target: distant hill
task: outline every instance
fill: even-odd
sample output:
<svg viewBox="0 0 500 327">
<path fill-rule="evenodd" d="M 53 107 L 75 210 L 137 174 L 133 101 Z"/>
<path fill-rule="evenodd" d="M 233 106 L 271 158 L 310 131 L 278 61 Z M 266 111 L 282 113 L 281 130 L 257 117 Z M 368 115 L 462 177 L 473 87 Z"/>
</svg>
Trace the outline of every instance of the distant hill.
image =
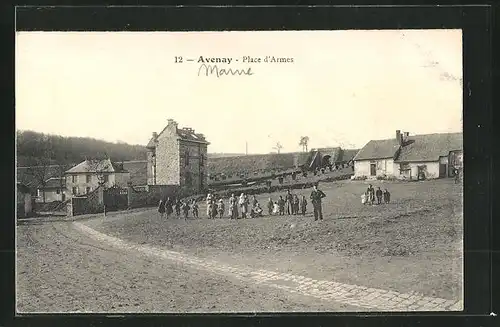
<svg viewBox="0 0 500 327">
<path fill-rule="evenodd" d="M 142 160 L 146 160 L 146 149 L 144 145 L 132 145 L 124 143 L 114 143 L 91 138 L 77 137 L 64 137 L 56 135 L 46 134 L 30 131 L 17 131 L 17 167 L 33 166 L 53 164 L 67 164 L 71 165 L 76 164 L 88 158 L 92 158 L 108 156 L 114 161 L 121 161 Z"/>
<path fill-rule="evenodd" d="M 243 153 L 208 153 L 208 158 L 219 158 L 234 157 L 245 156 L 245 154 Z"/>
</svg>

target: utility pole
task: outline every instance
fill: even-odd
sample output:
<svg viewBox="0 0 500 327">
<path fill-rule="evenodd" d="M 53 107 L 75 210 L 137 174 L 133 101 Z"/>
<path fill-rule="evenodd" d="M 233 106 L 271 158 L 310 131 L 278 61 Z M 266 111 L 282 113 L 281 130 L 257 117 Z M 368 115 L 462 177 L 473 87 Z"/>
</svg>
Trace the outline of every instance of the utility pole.
<svg viewBox="0 0 500 327">
<path fill-rule="evenodd" d="M 248 143 L 246 140 L 246 143 L 245 146 L 246 144 L 245 155 L 248 155 Z"/>
</svg>

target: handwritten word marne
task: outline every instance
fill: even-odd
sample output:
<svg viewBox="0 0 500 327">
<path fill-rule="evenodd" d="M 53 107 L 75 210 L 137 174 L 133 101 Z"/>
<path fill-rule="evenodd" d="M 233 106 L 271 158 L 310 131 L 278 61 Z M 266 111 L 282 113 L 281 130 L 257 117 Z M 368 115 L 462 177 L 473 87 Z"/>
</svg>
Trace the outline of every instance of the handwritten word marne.
<svg viewBox="0 0 500 327">
<path fill-rule="evenodd" d="M 203 75 L 204 73 L 205 76 L 214 75 L 218 78 L 221 76 L 228 75 L 234 76 L 237 75 L 239 76 L 244 75 L 252 75 L 254 74 L 250 67 L 245 69 L 241 69 L 223 68 L 219 69 L 216 65 L 210 65 L 202 64 L 199 69 L 198 72 L 198 76 Z"/>
</svg>

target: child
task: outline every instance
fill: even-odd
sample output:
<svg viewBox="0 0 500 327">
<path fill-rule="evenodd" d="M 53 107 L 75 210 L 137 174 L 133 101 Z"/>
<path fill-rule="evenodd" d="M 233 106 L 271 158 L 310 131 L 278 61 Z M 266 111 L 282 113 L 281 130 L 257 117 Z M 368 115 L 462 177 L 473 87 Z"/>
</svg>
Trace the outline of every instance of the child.
<svg viewBox="0 0 500 327">
<path fill-rule="evenodd" d="M 383 193 L 380 187 L 378 187 L 376 191 L 377 204 L 380 205 L 382 202 L 382 197 Z"/>
<path fill-rule="evenodd" d="M 361 197 L 361 201 L 363 205 L 365 205 L 367 201 L 367 196 L 366 192 L 362 194 Z"/>
<path fill-rule="evenodd" d="M 189 208 L 190 210 L 188 203 L 187 203 L 183 201 L 182 203 L 181 201 L 181 210 L 182 210 L 184 215 L 184 219 L 187 220 L 189 212 Z"/>
<path fill-rule="evenodd" d="M 218 204 L 218 208 L 219 218 L 223 218 L 223 214 L 225 209 L 225 205 L 222 198 L 220 200 L 219 198 Z"/>
<path fill-rule="evenodd" d="M 301 201 L 300 200 L 300 205 L 301 211 L 303 216 L 305 216 L 307 208 L 307 201 L 305 196 L 303 194 Z"/>
<path fill-rule="evenodd" d="M 181 203 L 179 199 L 176 199 L 175 202 L 175 206 L 176 216 L 179 217 L 180 215 L 181 207 Z"/>
<path fill-rule="evenodd" d="M 196 201 L 193 198 L 192 204 L 192 208 L 193 216 L 194 218 L 198 218 L 198 209 L 199 207 Z"/>
<path fill-rule="evenodd" d="M 277 201 L 275 201 L 273 205 L 273 213 L 274 215 L 278 215 L 280 213 L 280 209 Z"/>
<path fill-rule="evenodd" d="M 285 201 L 281 195 L 278 201 L 279 211 L 279 215 L 284 215 L 285 209 Z"/>
<path fill-rule="evenodd" d="M 274 204 L 271 198 L 269 198 L 269 200 L 267 204 L 268 209 L 268 213 L 270 216 L 273 212 L 273 211 Z"/>
<path fill-rule="evenodd" d="M 384 201 L 387 205 L 390 201 L 390 194 L 388 190 L 386 188 L 384 191 Z"/>
<path fill-rule="evenodd" d="M 158 211 L 160 215 L 160 218 L 163 218 L 164 217 L 165 209 L 165 202 L 162 200 L 160 200 L 158 207 Z"/>
</svg>

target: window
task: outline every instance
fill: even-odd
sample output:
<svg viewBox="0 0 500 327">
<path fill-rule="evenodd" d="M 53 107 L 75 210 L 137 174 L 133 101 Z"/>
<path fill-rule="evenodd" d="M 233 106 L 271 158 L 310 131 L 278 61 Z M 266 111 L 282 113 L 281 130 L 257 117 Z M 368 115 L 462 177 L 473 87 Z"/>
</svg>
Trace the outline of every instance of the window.
<svg viewBox="0 0 500 327">
<path fill-rule="evenodd" d="M 91 192 L 91 188 L 90 187 L 86 187 L 86 194 L 90 193 Z"/>
<path fill-rule="evenodd" d="M 103 179 L 104 183 L 108 183 L 109 179 L 109 176 L 107 175 L 103 175 Z"/>
<path fill-rule="evenodd" d="M 60 194 L 61 192 L 60 188 L 59 190 L 58 188 L 56 191 L 56 194 Z"/>
<path fill-rule="evenodd" d="M 77 175 L 73 175 L 72 177 L 72 181 L 73 183 L 77 183 L 77 178 L 78 176 Z"/>
<path fill-rule="evenodd" d="M 37 196 L 40 197 L 41 197 L 41 193 L 40 189 L 37 189 Z"/>
<path fill-rule="evenodd" d="M 185 175 L 185 180 L 186 186 L 190 187 L 192 184 L 192 177 L 190 172 L 186 172 Z"/>
<path fill-rule="evenodd" d="M 91 183 L 91 175 L 86 175 L 86 183 Z"/>
<path fill-rule="evenodd" d="M 200 166 L 204 166 L 204 155 L 202 154 L 200 154 Z"/>
<path fill-rule="evenodd" d="M 78 187 L 73 187 L 72 190 L 72 194 L 74 195 L 78 194 Z"/>
<path fill-rule="evenodd" d="M 185 166 L 188 166 L 189 164 L 189 153 L 187 150 L 185 153 Z"/>
</svg>

